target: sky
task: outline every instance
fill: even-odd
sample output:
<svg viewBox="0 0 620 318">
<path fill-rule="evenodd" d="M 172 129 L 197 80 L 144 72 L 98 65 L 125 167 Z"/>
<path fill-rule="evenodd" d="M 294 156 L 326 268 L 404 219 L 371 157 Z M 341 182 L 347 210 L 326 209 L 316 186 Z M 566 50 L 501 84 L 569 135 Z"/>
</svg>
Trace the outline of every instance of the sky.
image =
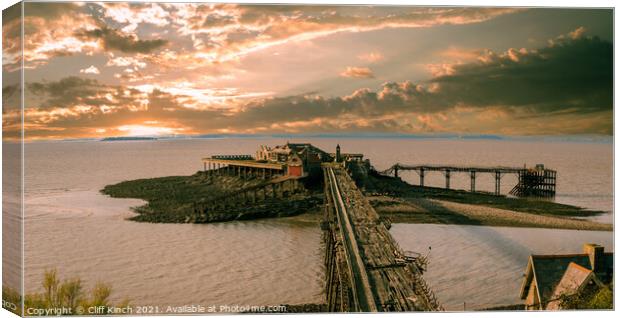
<svg viewBox="0 0 620 318">
<path fill-rule="evenodd" d="M 24 122 L 26 140 L 155 135 L 359 133 L 498 135 L 512 136 L 549 135 L 613 135 L 613 11 L 608 9 L 508 8 L 385 6 L 331 6 L 152 3 L 66 3 L 25 3 L 23 22 L 15 6 L 3 11 L 3 131 L 6 138 L 18 138 L 20 126 L 20 64 L 24 62 Z M 23 53 L 21 52 L 20 23 L 24 23 Z"/>
</svg>

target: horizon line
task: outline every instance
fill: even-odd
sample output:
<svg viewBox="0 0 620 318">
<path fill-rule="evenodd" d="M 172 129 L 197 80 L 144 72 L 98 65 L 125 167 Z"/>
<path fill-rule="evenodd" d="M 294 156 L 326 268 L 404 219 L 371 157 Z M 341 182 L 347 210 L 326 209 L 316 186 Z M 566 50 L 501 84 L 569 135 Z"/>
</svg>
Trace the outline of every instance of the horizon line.
<svg viewBox="0 0 620 318">
<path fill-rule="evenodd" d="M 207 139 L 240 138 L 318 138 L 331 139 L 335 138 L 358 139 L 366 138 L 371 139 L 442 139 L 465 140 L 494 140 L 517 141 L 521 140 L 554 141 L 606 142 L 613 142 L 613 135 L 588 134 L 548 135 L 511 135 L 489 134 L 470 134 L 448 133 L 415 134 L 401 133 L 369 133 L 363 132 L 361 133 L 275 133 L 267 134 L 259 133 L 255 134 L 249 133 L 222 133 L 200 134 L 180 134 L 158 135 L 113 136 L 73 138 L 49 139 L 3 139 L 3 142 L 22 142 L 26 143 L 39 142 L 59 142 L 82 141 L 117 141 L 137 139 L 168 140 Z"/>
</svg>

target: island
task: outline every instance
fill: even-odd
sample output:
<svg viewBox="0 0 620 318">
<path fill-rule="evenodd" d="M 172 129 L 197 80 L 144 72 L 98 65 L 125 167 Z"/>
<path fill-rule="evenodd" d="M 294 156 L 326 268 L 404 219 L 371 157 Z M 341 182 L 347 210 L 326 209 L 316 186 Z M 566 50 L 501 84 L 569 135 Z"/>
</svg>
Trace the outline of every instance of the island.
<svg viewBox="0 0 620 318">
<path fill-rule="evenodd" d="M 325 181 L 322 167 L 331 162 L 341 162 L 364 196 L 381 217 L 394 223 L 428 223 L 547 228 L 608 231 L 614 230 L 612 224 L 589 221 L 583 218 L 599 215 L 603 211 L 593 211 L 544 199 L 531 198 L 533 191 L 527 191 L 528 197 L 509 196 L 486 192 L 459 190 L 408 184 L 399 177 L 378 171 L 360 154 L 341 153 L 339 145 L 334 153 L 329 153 L 307 143 L 287 144 L 273 147 L 261 146 L 255 155 L 220 155 L 203 158 L 203 170 L 189 176 L 175 176 L 127 181 L 105 187 L 101 192 L 114 198 L 136 198 L 145 200 L 147 204 L 132 208 L 136 215 L 130 218 L 132 221 L 166 223 L 204 223 L 291 216 L 314 211 L 318 219 L 325 200 Z M 525 174 L 540 173 L 532 168 L 522 168 Z M 549 188 L 544 186 L 544 194 L 549 194 Z"/>
</svg>

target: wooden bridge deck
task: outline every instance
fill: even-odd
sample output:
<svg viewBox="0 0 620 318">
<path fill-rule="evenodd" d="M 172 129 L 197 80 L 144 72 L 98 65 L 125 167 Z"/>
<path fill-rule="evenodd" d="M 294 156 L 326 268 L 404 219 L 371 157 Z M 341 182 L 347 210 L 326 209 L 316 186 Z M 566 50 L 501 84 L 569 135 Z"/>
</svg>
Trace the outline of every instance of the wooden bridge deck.
<svg viewBox="0 0 620 318">
<path fill-rule="evenodd" d="M 512 188 L 509 193 L 513 195 L 520 196 L 555 197 L 557 173 L 555 170 L 544 168 L 544 165 L 537 165 L 533 168 L 519 167 L 493 166 L 489 167 L 477 166 L 437 165 L 426 164 L 412 165 L 398 163 L 379 173 L 386 175 L 392 175 L 399 178 L 399 171 L 413 171 L 417 173 L 419 177 L 419 185 L 424 186 L 424 180 L 426 172 L 436 171 L 441 172 L 445 177 L 445 188 L 450 190 L 450 184 L 451 174 L 455 172 L 468 173 L 470 177 L 470 192 L 476 192 L 476 175 L 480 173 L 489 173 L 495 175 L 495 195 L 500 195 L 502 176 L 508 174 L 516 174 L 519 179 L 518 184 Z"/>
<path fill-rule="evenodd" d="M 366 312 L 389 311 L 429 311 L 442 310 L 433 293 L 423 280 L 420 269 L 405 254 L 390 234 L 386 226 L 346 172 L 337 166 L 324 166 L 327 203 L 324 224 L 329 225 L 325 227 L 327 278 L 327 297 L 330 311 L 355 311 Z"/>
</svg>

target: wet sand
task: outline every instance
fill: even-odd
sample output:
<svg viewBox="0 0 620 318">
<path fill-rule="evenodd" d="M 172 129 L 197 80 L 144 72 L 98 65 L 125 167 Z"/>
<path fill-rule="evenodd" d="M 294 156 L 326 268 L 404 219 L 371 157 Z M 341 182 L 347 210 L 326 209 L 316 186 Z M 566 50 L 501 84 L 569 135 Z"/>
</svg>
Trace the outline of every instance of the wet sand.
<svg viewBox="0 0 620 318">
<path fill-rule="evenodd" d="M 379 214 L 388 217 L 395 223 L 455 224 L 498 226 L 547 228 L 602 231 L 613 231 L 613 225 L 566 217 L 536 214 L 470 204 L 451 202 L 443 200 L 414 197 L 394 198 L 386 196 L 369 196 L 368 198 Z"/>
</svg>

